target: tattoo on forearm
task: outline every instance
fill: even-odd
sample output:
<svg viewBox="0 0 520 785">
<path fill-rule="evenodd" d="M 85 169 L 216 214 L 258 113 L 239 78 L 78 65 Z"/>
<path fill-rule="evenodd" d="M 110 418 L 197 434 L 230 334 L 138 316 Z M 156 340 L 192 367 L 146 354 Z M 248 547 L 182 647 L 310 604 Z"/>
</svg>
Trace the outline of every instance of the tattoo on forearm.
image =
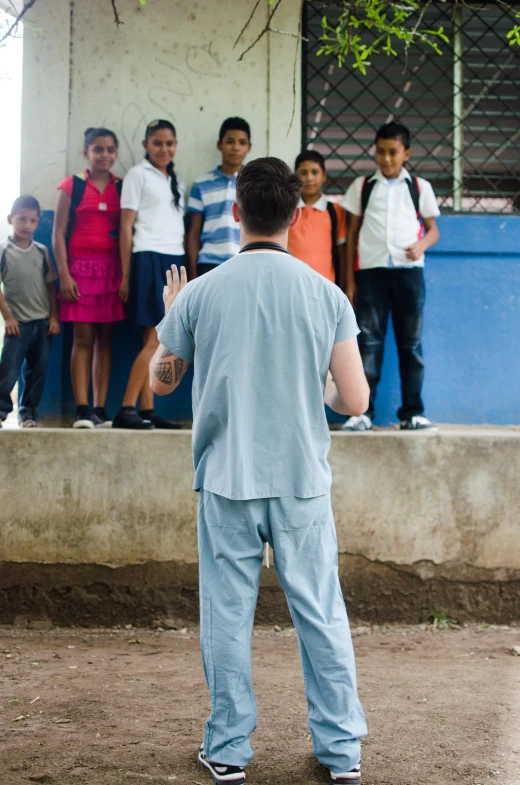
<svg viewBox="0 0 520 785">
<path fill-rule="evenodd" d="M 173 356 L 173 352 L 165 348 L 164 347 L 160 355 L 160 358 L 166 358 L 172 356 Z"/>
<path fill-rule="evenodd" d="M 164 384 L 168 385 L 172 383 L 172 366 L 171 362 L 167 362 L 161 363 L 160 362 L 155 364 L 154 370 L 154 374 L 158 380 Z"/>
<path fill-rule="evenodd" d="M 185 370 L 184 364 L 184 360 L 180 358 L 176 358 L 174 362 L 175 374 L 175 382 L 177 383 L 181 379 L 184 374 Z"/>
</svg>

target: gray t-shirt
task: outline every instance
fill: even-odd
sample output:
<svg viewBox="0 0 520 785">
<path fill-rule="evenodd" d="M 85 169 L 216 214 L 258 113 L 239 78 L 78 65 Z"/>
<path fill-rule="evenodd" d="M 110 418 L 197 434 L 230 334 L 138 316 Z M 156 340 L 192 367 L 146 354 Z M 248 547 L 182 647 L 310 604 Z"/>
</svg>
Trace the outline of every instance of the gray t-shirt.
<svg viewBox="0 0 520 785">
<path fill-rule="evenodd" d="M 0 243 L 0 280 L 4 286 L 4 297 L 14 318 L 21 323 L 47 318 L 50 313 L 50 301 L 48 287 L 48 283 L 56 280 L 57 276 L 51 263 L 48 250 L 45 246 L 34 241 L 26 248 L 22 248 L 8 238 Z"/>
<path fill-rule="evenodd" d="M 188 284 L 178 297 L 173 307 L 157 329 L 161 343 L 180 358 L 194 361 L 193 404 L 193 453 L 195 469 L 194 490 L 202 489 L 232 499 L 247 499 L 285 496 L 312 497 L 328 493 L 332 481 L 327 459 L 331 439 L 324 409 L 324 390 L 333 344 L 355 337 L 359 332 L 352 307 L 340 289 L 304 263 L 287 254 L 265 251 L 237 255 L 214 270 Z"/>
</svg>

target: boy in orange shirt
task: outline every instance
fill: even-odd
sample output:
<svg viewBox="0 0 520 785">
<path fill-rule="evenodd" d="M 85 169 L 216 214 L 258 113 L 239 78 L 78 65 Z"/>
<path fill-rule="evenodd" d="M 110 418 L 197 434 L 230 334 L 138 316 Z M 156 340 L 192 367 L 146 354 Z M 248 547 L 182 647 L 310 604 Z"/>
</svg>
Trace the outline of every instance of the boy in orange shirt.
<svg viewBox="0 0 520 785">
<path fill-rule="evenodd" d="M 345 290 L 346 282 L 346 239 L 347 233 L 346 212 L 340 205 L 327 201 L 322 189 L 327 179 L 324 157 L 314 150 L 305 150 L 295 160 L 295 170 L 302 180 L 302 191 L 299 205 L 302 209 L 302 215 L 297 224 L 289 230 L 288 250 L 295 257 L 305 262 L 315 270 Z"/>
</svg>

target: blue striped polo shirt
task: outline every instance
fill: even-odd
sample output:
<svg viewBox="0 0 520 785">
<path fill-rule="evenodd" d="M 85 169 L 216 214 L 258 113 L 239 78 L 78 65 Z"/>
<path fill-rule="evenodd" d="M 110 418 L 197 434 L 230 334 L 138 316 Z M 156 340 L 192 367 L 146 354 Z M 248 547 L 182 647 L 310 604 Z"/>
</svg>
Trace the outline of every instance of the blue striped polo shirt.
<svg viewBox="0 0 520 785">
<path fill-rule="evenodd" d="M 204 219 L 201 237 L 201 248 L 198 258 L 198 264 L 220 264 L 235 255 L 239 250 L 240 230 L 232 215 L 231 207 L 236 197 L 236 173 L 229 177 L 218 167 L 211 172 L 198 177 L 193 184 L 188 204 L 188 211 L 204 215 Z"/>
</svg>

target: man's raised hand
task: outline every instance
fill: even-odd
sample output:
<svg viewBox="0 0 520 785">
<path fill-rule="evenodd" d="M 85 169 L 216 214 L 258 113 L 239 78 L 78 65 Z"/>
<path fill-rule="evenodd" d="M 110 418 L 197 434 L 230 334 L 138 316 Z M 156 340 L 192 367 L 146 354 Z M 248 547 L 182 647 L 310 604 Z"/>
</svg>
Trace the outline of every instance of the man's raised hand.
<svg viewBox="0 0 520 785">
<path fill-rule="evenodd" d="M 180 269 L 180 276 L 176 265 L 172 265 L 171 270 L 167 270 L 166 275 L 167 283 L 164 287 L 163 294 L 163 299 L 165 307 L 165 314 L 167 314 L 173 305 L 178 295 L 187 283 L 187 276 L 186 269 L 183 265 Z"/>
</svg>

